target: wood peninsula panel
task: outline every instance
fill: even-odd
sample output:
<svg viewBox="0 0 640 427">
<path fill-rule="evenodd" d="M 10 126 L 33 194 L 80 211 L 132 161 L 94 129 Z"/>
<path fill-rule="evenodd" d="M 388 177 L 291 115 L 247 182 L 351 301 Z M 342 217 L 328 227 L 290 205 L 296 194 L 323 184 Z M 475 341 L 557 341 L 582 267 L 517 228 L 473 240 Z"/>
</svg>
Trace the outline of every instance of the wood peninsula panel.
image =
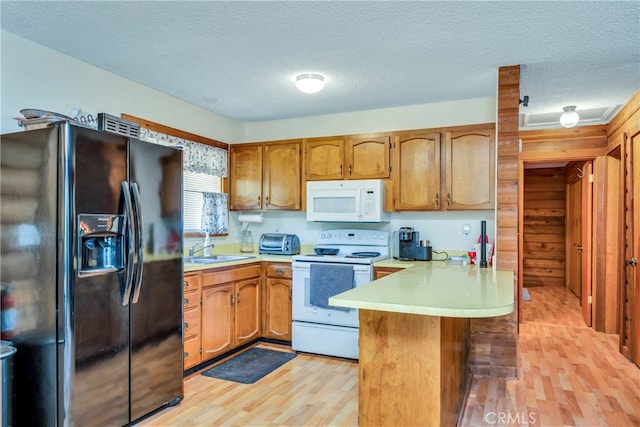
<svg viewBox="0 0 640 427">
<path fill-rule="evenodd" d="M 444 426 L 456 425 L 458 415 L 464 403 L 465 389 L 470 378 L 466 365 L 468 351 L 469 319 L 452 318 L 367 310 L 360 309 L 359 408 L 359 426 L 392 426 L 405 425 Z"/>
</svg>

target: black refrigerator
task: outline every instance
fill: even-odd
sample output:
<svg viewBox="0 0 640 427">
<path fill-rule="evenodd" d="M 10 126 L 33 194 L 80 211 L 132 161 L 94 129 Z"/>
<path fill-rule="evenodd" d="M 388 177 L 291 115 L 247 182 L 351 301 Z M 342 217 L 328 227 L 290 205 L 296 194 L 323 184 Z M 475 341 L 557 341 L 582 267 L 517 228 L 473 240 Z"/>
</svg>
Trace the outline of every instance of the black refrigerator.
<svg viewBox="0 0 640 427">
<path fill-rule="evenodd" d="M 13 425 L 116 426 L 127 425 L 162 407 L 179 403 L 183 396 L 182 294 L 183 286 L 182 241 L 182 152 L 175 148 L 152 144 L 115 133 L 100 131 L 69 122 L 57 122 L 40 129 L 2 135 L 0 141 L 1 225 L 2 339 L 11 341 L 17 350 L 13 358 L 12 389 Z"/>
</svg>

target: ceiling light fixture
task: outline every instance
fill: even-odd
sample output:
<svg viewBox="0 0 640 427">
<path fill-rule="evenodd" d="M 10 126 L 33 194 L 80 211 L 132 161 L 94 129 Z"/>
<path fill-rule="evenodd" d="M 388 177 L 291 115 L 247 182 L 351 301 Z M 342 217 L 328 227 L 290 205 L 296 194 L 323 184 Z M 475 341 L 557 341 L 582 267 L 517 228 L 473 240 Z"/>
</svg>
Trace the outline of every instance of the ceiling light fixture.
<svg viewBox="0 0 640 427">
<path fill-rule="evenodd" d="M 564 112 L 562 114 L 560 118 L 560 123 L 563 127 L 570 128 L 576 126 L 579 121 L 579 116 L 576 111 L 576 106 L 567 106 L 563 108 Z"/>
<path fill-rule="evenodd" d="M 318 92 L 323 89 L 325 84 L 324 80 L 324 76 L 318 74 L 308 73 L 297 75 L 295 84 L 298 90 L 310 94 Z"/>
</svg>

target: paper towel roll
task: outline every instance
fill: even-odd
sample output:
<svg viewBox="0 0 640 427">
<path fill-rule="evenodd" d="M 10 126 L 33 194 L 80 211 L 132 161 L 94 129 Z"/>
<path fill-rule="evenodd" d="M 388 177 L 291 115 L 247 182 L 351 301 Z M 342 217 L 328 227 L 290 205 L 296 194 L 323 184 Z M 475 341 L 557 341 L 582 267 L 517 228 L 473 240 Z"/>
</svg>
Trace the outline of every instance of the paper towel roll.
<svg viewBox="0 0 640 427">
<path fill-rule="evenodd" d="M 248 214 L 240 213 L 238 217 L 239 222 L 244 223 L 263 223 L 264 219 L 263 213 L 256 213 Z"/>
</svg>

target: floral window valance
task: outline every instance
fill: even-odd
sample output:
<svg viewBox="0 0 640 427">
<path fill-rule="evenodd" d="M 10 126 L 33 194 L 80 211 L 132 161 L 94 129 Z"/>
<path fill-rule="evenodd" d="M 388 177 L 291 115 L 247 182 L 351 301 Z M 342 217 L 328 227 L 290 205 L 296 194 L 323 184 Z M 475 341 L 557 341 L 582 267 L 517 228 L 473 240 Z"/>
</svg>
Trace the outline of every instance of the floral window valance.
<svg viewBox="0 0 640 427">
<path fill-rule="evenodd" d="M 154 131 L 141 126 L 140 131 L 140 139 L 144 141 L 167 146 L 182 147 L 183 151 L 184 169 L 192 172 L 203 173 L 223 177 L 228 177 L 227 162 L 227 151 L 223 149 Z"/>
</svg>

